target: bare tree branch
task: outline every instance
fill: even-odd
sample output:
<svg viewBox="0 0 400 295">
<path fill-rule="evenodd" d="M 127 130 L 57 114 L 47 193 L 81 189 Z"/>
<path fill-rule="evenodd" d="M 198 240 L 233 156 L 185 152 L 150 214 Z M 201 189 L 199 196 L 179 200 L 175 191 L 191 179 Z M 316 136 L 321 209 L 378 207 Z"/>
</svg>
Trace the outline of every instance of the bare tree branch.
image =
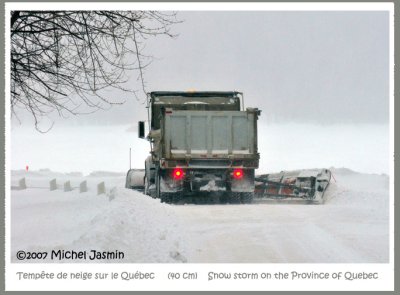
<svg viewBox="0 0 400 295">
<path fill-rule="evenodd" d="M 140 82 L 141 91 L 146 92 L 145 86 L 144 69 L 151 61 L 152 57 L 143 54 L 143 44 L 148 38 L 164 35 L 170 37 L 175 37 L 170 32 L 171 25 L 178 23 L 175 13 L 168 13 L 156 11 L 11 11 L 11 106 L 13 114 L 17 114 L 17 110 L 22 108 L 28 110 L 32 115 L 37 127 L 41 118 L 55 111 L 61 116 L 66 112 L 72 114 L 79 114 L 81 106 L 95 110 L 124 102 L 111 97 L 105 97 L 103 89 L 116 89 L 132 93 L 139 100 L 135 90 L 131 87 L 127 87 L 126 83 L 132 74 L 137 75 Z"/>
</svg>

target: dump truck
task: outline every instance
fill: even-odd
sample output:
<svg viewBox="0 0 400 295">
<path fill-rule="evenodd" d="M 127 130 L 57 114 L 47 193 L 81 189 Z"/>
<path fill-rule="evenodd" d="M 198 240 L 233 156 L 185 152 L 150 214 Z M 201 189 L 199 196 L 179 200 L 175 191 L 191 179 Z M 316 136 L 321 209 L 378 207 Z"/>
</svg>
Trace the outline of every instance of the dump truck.
<svg viewBox="0 0 400 295">
<path fill-rule="evenodd" d="M 149 93 L 149 133 L 145 136 L 145 122 L 139 122 L 138 137 L 146 139 L 150 142 L 150 154 L 145 161 L 145 171 L 143 181 L 144 193 L 167 203 L 177 203 L 186 199 L 192 199 L 199 201 L 212 199 L 222 203 L 251 203 L 254 197 L 255 181 L 255 171 L 258 167 L 260 157 L 257 144 L 257 121 L 261 111 L 256 108 L 243 109 L 243 93 L 235 91 L 210 91 L 192 92 L 156 91 Z M 132 187 L 128 179 L 136 179 L 132 175 L 136 171 L 130 170 L 127 175 L 127 187 Z"/>
</svg>

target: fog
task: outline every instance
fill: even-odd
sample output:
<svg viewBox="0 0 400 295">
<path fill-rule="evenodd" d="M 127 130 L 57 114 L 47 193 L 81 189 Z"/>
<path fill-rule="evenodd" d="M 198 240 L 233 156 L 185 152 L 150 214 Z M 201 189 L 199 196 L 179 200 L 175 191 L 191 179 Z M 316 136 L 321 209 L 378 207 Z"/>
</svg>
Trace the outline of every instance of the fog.
<svg viewBox="0 0 400 295">
<path fill-rule="evenodd" d="M 361 123 L 389 123 L 389 12 L 186 12 L 178 12 L 178 19 L 183 22 L 173 26 L 172 33 L 177 34 L 176 38 L 159 37 L 147 40 L 145 53 L 155 57 L 153 63 L 145 70 L 146 90 L 236 90 L 244 92 L 246 107 L 257 107 L 263 111 L 260 120 L 266 123 L 281 123 L 285 122 L 326 124 Z M 123 97 L 127 102 L 121 106 L 113 106 L 109 110 L 81 116 L 70 116 L 67 120 L 53 115 L 56 124 L 71 125 L 94 124 L 98 125 L 121 124 L 130 124 L 146 118 L 146 107 L 131 95 L 115 92 L 108 95 Z M 27 115 L 19 112 L 22 125 L 32 124 Z M 136 74 L 132 74 L 131 83 L 139 88 Z M 14 126 L 20 125 L 13 119 Z M 142 101 L 145 95 L 139 94 Z M 43 126 L 49 123 L 44 121 Z"/>
<path fill-rule="evenodd" d="M 258 126 L 258 150 L 260 154 L 260 164 L 257 173 L 266 173 L 302 169 L 339 167 L 345 167 L 356 171 L 368 173 L 390 173 L 389 166 L 391 159 L 389 155 L 389 133 L 386 125 L 380 124 L 343 125 L 337 124 L 325 126 L 313 124 L 306 124 L 290 123 L 280 124 L 272 123 L 264 124 L 260 122 Z M 21 170 L 28 166 L 30 171 L 45 169 L 62 172 L 81 172 L 86 175 L 94 171 L 102 171 L 125 172 L 130 168 L 144 168 L 144 162 L 149 153 L 149 143 L 143 139 L 139 139 L 136 132 L 127 132 L 130 125 L 117 125 L 101 126 L 85 125 L 78 128 L 68 126 L 56 125 L 51 132 L 44 134 L 33 132 L 27 128 L 15 128 L 11 133 L 11 170 Z M 129 154 L 131 148 L 131 164 Z"/>
</svg>

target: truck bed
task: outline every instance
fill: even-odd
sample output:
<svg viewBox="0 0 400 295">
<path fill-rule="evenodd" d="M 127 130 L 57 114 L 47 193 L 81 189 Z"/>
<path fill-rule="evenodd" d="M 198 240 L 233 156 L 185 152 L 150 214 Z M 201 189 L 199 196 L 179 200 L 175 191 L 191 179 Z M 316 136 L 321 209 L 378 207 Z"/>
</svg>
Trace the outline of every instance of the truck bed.
<svg viewBox="0 0 400 295">
<path fill-rule="evenodd" d="M 245 159 L 258 158 L 257 141 L 257 120 L 259 112 L 257 109 L 248 109 L 245 111 L 179 111 L 175 110 L 166 111 L 162 124 L 162 140 L 164 143 L 163 157 L 167 159 Z"/>
</svg>

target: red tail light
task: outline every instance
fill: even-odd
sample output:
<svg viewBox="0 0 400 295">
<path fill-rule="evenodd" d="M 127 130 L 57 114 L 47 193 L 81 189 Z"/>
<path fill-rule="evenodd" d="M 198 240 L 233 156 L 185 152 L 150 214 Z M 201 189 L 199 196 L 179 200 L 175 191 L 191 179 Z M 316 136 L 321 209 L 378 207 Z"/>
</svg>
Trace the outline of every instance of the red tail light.
<svg viewBox="0 0 400 295">
<path fill-rule="evenodd" d="M 235 169 L 234 169 L 233 173 L 233 177 L 236 179 L 241 179 L 243 176 L 243 170 L 239 168 Z"/>
<path fill-rule="evenodd" d="M 173 171 L 173 176 L 175 180 L 178 180 L 183 178 L 184 174 L 183 170 L 180 168 L 175 168 Z"/>
</svg>

